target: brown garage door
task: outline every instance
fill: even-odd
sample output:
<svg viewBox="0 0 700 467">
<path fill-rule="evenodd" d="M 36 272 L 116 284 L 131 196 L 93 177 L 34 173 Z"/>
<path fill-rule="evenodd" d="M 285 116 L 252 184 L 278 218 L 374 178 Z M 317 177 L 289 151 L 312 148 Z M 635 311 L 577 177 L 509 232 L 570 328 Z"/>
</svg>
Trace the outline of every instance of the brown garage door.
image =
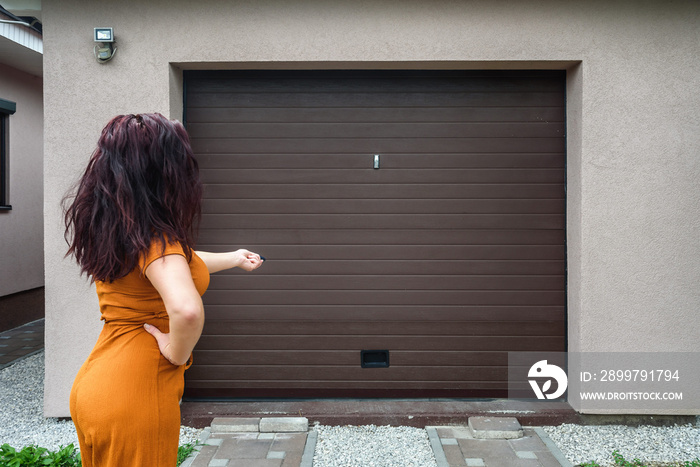
<svg viewBox="0 0 700 467">
<path fill-rule="evenodd" d="M 214 275 L 205 298 L 207 320 L 204 334 L 195 352 L 195 365 L 187 373 L 187 395 L 191 397 L 505 397 L 507 351 L 565 351 L 565 81 L 563 72 L 371 71 L 186 72 L 186 120 L 205 185 L 205 203 L 198 247 L 218 252 L 246 246 L 269 259 L 262 269 L 252 274 L 235 271 Z"/>
</svg>

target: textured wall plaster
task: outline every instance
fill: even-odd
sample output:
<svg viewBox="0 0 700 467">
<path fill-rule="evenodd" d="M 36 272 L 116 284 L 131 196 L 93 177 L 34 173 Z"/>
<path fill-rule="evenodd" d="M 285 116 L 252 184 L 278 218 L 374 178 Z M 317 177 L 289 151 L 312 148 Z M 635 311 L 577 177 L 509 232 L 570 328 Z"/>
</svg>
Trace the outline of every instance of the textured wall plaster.
<svg viewBox="0 0 700 467">
<path fill-rule="evenodd" d="M 569 351 L 700 351 L 698 310 L 700 305 L 700 226 L 698 221 L 700 161 L 699 84 L 700 68 L 700 5 L 695 1 L 660 2 L 488 1 L 241 1 L 235 2 L 127 1 L 104 4 L 69 0 L 44 3 L 46 155 L 45 175 L 47 302 L 47 362 L 45 415 L 67 416 L 67 396 L 74 375 L 96 339 L 100 326 L 94 293 L 71 262 L 65 259 L 58 201 L 85 165 L 102 126 L 116 113 L 159 111 L 178 118 L 181 114 L 181 68 L 564 68 L 568 70 L 567 246 L 569 262 Z M 118 49 L 115 60 L 100 66 L 92 56 L 92 27 L 114 26 Z"/>
</svg>

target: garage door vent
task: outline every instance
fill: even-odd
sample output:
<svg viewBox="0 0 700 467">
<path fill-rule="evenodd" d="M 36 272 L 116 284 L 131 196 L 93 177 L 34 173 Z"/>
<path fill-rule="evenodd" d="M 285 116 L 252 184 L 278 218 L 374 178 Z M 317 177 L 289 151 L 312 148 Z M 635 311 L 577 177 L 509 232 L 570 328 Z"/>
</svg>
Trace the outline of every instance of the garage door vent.
<svg viewBox="0 0 700 467">
<path fill-rule="evenodd" d="M 361 368 L 385 368 L 389 367 L 389 350 L 361 350 Z"/>
</svg>

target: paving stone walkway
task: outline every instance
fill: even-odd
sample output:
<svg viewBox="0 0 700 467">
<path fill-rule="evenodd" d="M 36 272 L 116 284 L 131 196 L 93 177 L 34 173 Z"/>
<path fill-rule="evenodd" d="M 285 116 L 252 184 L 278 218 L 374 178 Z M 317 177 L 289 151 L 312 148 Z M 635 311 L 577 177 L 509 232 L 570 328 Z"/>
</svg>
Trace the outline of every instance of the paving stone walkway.
<svg viewBox="0 0 700 467">
<path fill-rule="evenodd" d="M 300 467 L 307 440 L 307 433 L 261 433 L 257 434 L 245 433 L 231 433 L 229 434 L 212 434 L 196 456 L 192 460 L 188 467 Z"/>
<path fill-rule="evenodd" d="M 315 433 L 308 430 L 308 419 L 301 417 L 283 417 L 281 418 L 215 418 L 209 428 L 205 429 L 201 440 L 203 444 L 193 456 L 183 463 L 181 467 L 312 467 L 313 451 L 315 444 Z"/>
<path fill-rule="evenodd" d="M 202 440 L 203 444 L 193 456 L 184 463 L 181 467 L 313 467 L 313 456 L 318 432 L 308 430 L 308 421 L 304 418 L 291 417 L 285 418 L 256 419 L 244 418 L 216 418 L 205 431 Z M 446 427 L 426 427 L 438 467 L 572 467 L 540 428 L 521 427 L 515 418 L 497 417 L 488 418 L 478 417 L 479 430 L 474 430 L 474 426 Z M 298 432 L 261 432 L 263 425 L 267 425 L 271 431 L 282 420 L 288 420 L 285 430 L 295 429 L 294 424 Z M 503 431 L 504 420 L 512 429 Z M 341 467 L 365 467 L 361 466 L 336 466 Z"/>
<path fill-rule="evenodd" d="M 475 439 L 469 427 L 436 427 L 444 458 L 445 466 L 454 467 L 552 467 L 571 466 L 572 464 L 565 459 L 555 446 L 548 446 L 545 442 L 551 442 L 542 429 L 523 427 L 523 437 L 512 439 Z M 437 459 L 440 450 L 433 449 Z"/>
</svg>

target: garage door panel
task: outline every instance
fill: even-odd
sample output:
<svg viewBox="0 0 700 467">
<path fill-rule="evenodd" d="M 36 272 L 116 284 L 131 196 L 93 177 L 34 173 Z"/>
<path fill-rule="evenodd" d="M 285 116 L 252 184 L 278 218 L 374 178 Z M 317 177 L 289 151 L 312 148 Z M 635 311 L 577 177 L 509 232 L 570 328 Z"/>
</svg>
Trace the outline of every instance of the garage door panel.
<svg viewBox="0 0 700 467">
<path fill-rule="evenodd" d="M 363 307 L 348 305 L 317 305 L 313 306 L 303 305 L 220 305 L 208 304 L 206 308 L 207 319 L 214 321 L 235 319 L 240 320 L 265 320 L 269 321 L 289 319 L 289 317 L 311 317 L 319 321 L 336 321 L 345 322 L 349 316 L 356 320 L 370 321 L 379 319 L 388 320 L 456 321 L 520 321 L 524 320 L 537 321 L 564 321 L 565 306 L 527 306 L 523 305 L 509 306 L 471 306 L 467 305 L 451 306 L 420 305 L 381 306 L 375 305 Z"/>
<path fill-rule="evenodd" d="M 404 199 L 473 198 L 477 199 L 492 198 L 562 198 L 564 191 L 564 184 L 514 184 L 510 185 L 494 184 L 475 184 L 471 185 L 449 184 L 429 184 L 417 185 L 397 184 L 393 185 L 363 184 L 352 185 L 344 184 L 331 185 L 327 184 L 302 185 L 296 184 L 256 184 L 241 183 L 236 185 L 224 184 L 204 184 L 205 199 L 235 198 L 244 199 L 295 198 L 314 199 L 324 198 L 353 199 L 393 198 Z"/>
<path fill-rule="evenodd" d="M 285 152 L 292 154 L 319 153 L 324 154 L 347 153 L 361 154 L 412 153 L 436 153 L 438 147 L 445 147 L 444 152 L 498 153 L 505 152 L 521 152 L 525 150 L 532 153 L 553 152 L 561 152 L 566 148 L 563 138 L 548 137 L 536 138 L 513 138 L 509 137 L 493 138 L 408 138 L 317 138 L 305 140 L 293 138 L 243 138 L 231 139 L 222 137 L 214 139 L 192 138 L 192 149 L 198 153 L 219 153 L 230 152 L 242 154 L 265 154 Z"/>
<path fill-rule="evenodd" d="M 565 351 L 561 338 L 553 336 L 442 336 L 436 339 L 428 339 L 423 336 L 253 336 L 238 335 L 233 340 L 228 336 L 213 336 L 203 335 L 196 347 L 200 350 L 234 350 L 238 349 L 259 350 L 281 350 L 290 349 L 323 351 L 327 350 L 366 349 L 381 349 L 417 351 L 427 350 L 438 351 L 501 351 L 505 348 L 511 351 Z"/>
<path fill-rule="evenodd" d="M 265 266 L 265 274 L 278 275 L 331 275 L 335 274 L 399 275 L 449 274 L 470 275 L 484 274 L 488 275 L 539 274 L 549 275 L 554 274 L 565 274 L 565 261 L 530 260 L 510 261 L 474 261 L 454 260 L 449 262 L 403 261 L 384 261 L 378 262 L 367 260 L 332 261 L 278 260 L 269 257 L 269 261 Z"/>
<path fill-rule="evenodd" d="M 498 199 L 472 200 L 468 199 L 412 200 L 401 200 L 385 199 L 379 200 L 313 199 L 239 200 L 212 199 L 207 201 L 203 209 L 203 214 L 366 214 L 413 214 L 417 213 L 430 214 L 461 214 L 472 213 L 495 214 L 516 214 L 523 213 L 542 214 L 557 214 L 565 208 L 565 199 L 528 199 L 518 200 Z"/>
<path fill-rule="evenodd" d="M 368 92 L 359 90 L 355 92 L 342 93 L 330 92 L 297 92 L 283 93 L 227 92 L 205 93 L 198 92 L 194 89 L 188 89 L 188 104 L 194 107 L 236 107 L 255 107 L 259 108 L 270 107 L 308 107 L 310 102 L 315 107 L 448 107 L 479 106 L 483 107 L 550 106 L 557 106 L 561 104 L 561 97 L 558 92 L 452 92 L 448 94 L 437 92 Z"/>
<path fill-rule="evenodd" d="M 325 305 L 335 303 L 350 305 L 458 305 L 462 304 L 475 305 L 510 305 L 514 304 L 531 305 L 563 305 L 565 301 L 564 292 L 547 290 L 539 291 L 430 291 L 425 290 L 397 291 L 372 291 L 354 290 L 350 291 L 304 290 L 287 291 L 269 290 L 263 295 L 256 291 L 242 291 L 212 290 L 207 293 L 206 303 L 211 304 L 235 303 L 241 305 L 251 304 L 270 305 Z"/>
<path fill-rule="evenodd" d="M 386 398 L 400 398 L 423 397 L 427 394 L 436 394 L 436 397 L 460 397 L 483 398 L 487 397 L 506 398 L 508 394 L 508 384 L 498 381 L 476 382 L 448 381 L 357 381 L 350 390 L 344 381 L 286 380 L 283 386 L 279 382 L 267 380 L 242 380 L 237 384 L 233 384 L 229 381 L 215 380 L 194 380 L 187 386 L 192 397 L 213 398 L 275 398 L 281 392 L 285 392 L 285 398 L 331 398 L 335 397 Z"/>
<path fill-rule="evenodd" d="M 496 276 L 424 275 L 409 276 L 371 275 L 265 275 L 258 275 L 228 274 L 230 275 L 212 275 L 209 290 L 291 290 L 300 289 L 323 290 L 416 290 L 428 287 L 433 290 L 562 290 L 565 282 L 564 275 L 541 276 L 507 275 Z"/>
<path fill-rule="evenodd" d="M 429 366 L 417 368 L 410 366 L 391 366 L 381 371 L 372 371 L 358 366 L 340 366 L 290 365 L 276 365 L 259 367 L 254 365 L 199 365 L 190 369 L 193 378 L 211 380 L 233 380 L 248 379 L 260 381 L 294 380 L 327 381 L 355 381 L 357 385 L 363 382 L 395 380 L 400 381 L 462 381 L 469 379 L 485 382 L 502 380 L 505 372 L 507 377 L 507 370 L 500 367 L 471 367 L 467 366 L 437 367 Z"/>
<path fill-rule="evenodd" d="M 389 137 L 400 138 L 429 138 L 518 137 L 560 137 L 562 130 L 562 125 L 556 122 L 499 122 L 495 123 L 473 122 L 447 123 L 443 122 L 429 123 L 422 122 L 418 123 L 388 122 L 378 123 L 280 123 L 189 123 L 188 128 L 200 139 L 219 138 L 223 135 L 235 145 L 235 138 L 268 138 L 272 134 L 276 138 L 385 138 Z"/>
<path fill-rule="evenodd" d="M 415 229 L 440 227 L 446 229 L 562 229 L 565 221 L 560 215 L 534 214 L 494 215 L 490 214 L 468 214 L 457 217 L 449 215 L 435 214 L 418 214 L 413 216 L 396 214 L 391 215 L 381 214 L 374 215 L 370 214 L 355 215 L 351 214 L 305 215 L 273 214 L 251 214 L 235 215 L 213 214 L 202 218 L 201 228 L 212 228 L 303 229 L 311 228 L 318 229 Z"/>
<path fill-rule="evenodd" d="M 460 383 L 455 383 L 453 389 L 442 389 L 442 385 L 449 383 L 436 383 L 430 388 L 402 389 L 400 384 L 383 385 L 383 383 L 373 383 L 371 387 L 363 387 L 343 388 L 341 383 L 325 386 L 321 383 L 312 386 L 301 383 L 292 383 L 295 387 L 274 388 L 255 386 L 251 384 L 244 387 L 236 387 L 227 382 L 219 383 L 214 381 L 211 388 L 192 388 L 188 390 L 191 398 L 213 398 L 217 399 L 236 398 L 272 398 L 279 397 L 279 392 L 284 392 L 286 398 L 405 398 L 422 398 L 429 394 L 444 398 L 486 398 L 490 397 L 505 398 L 509 395 L 507 387 L 501 389 L 489 387 L 498 383 L 487 385 L 483 383 L 474 388 L 468 387 L 460 387 Z"/>
<path fill-rule="evenodd" d="M 197 82 L 192 84 L 190 88 L 192 92 L 231 92 L 238 89 L 254 90 L 267 93 L 283 92 L 288 93 L 307 92 L 310 85 L 317 89 L 336 94 L 370 89 L 377 92 L 388 93 L 400 91 L 416 93 L 429 91 L 434 92 L 484 91 L 509 92 L 515 91 L 526 92 L 555 92 L 563 90 L 563 82 L 550 72 L 533 70 L 512 75 L 497 71 L 451 71 L 446 73 L 418 70 L 386 70 L 379 74 L 373 71 L 357 70 L 345 70 L 341 73 L 300 70 L 291 70 L 278 77 L 272 75 L 268 72 L 259 70 L 242 70 L 232 74 L 200 73 Z"/>
<path fill-rule="evenodd" d="M 488 153 L 484 154 L 464 153 L 438 154 L 398 154 L 392 153 L 390 157 L 383 157 L 381 161 L 382 168 L 425 169 L 447 168 L 451 169 L 472 168 L 563 168 L 565 162 L 558 153 L 530 153 L 526 155 L 515 153 Z M 327 168 L 336 169 L 340 167 L 347 169 L 368 169 L 366 155 L 350 154 L 233 154 L 210 153 L 198 155 L 199 164 L 209 169 L 258 169 L 262 166 L 266 169 L 320 169 Z"/>
<path fill-rule="evenodd" d="M 186 72 L 186 120 L 206 188 L 198 248 L 215 252 L 245 246 L 268 257 L 265 266 L 251 275 L 234 269 L 214 276 L 204 297 L 208 323 L 195 352 L 196 366 L 186 373 L 188 395 L 207 397 L 506 397 L 506 352 L 566 350 L 565 116 L 565 74 L 542 71 L 515 72 L 431 71 L 240 71 L 215 73 Z M 359 354 L 362 349 L 389 349 L 392 359 L 388 369 L 360 369 Z M 380 169 L 373 169 L 374 154 L 381 154 Z"/>
<path fill-rule="evenodd" d="M 330 361 L 336 366 L 359 366 L 361 359 L 360 352 L 356 350 L 315 351 L 301 350 L 288 350 L 280 351 L 239 349 L 230 351 L 214 350 L 195 350 L 193 359 L 211 362 L 210 365 L 298 365 L 300 361 L 309 366 L 315 365 L 328 366 Z M 390 364 L 398 366 L 435 366 L 440 367 L 449 366 L 477 366 L 506 367 L 508 363 L 507 353 L 501 352 L 465 352 L 443 351 L 392 351 L 390 357 Z"/>
<path fill-rule="evenodd" d="M 503 106 L 495 107 L 427 107 L 393 107 L 389 108 L 363 107 L 343 108 L 343 121 L 350 123 L 384 123 L 388 121 L 401 122 L 514 122 L 565 122 L 565 107 L 560 106 L 510 107 Z M 338 117 L 338 108 L 298 108 L 275 107 L 262 109 L 247 107 L 196 107 L 190 106 L 187 113 L 188 123 L 205 123 L 326 123 Z"/>
<path fill-rule="evenodd" d="M 346 350 L 327 351 L 321 352 L 314 350 L 283 350 L 285 351 L 239 349 L 235 350 L 205 350 L 195 349 L 193 358 L 198 361 L 205 361 L 212 365 L 298 365 L 300 361 L 307 365 L 327 365 L 332 361 L 334 365 L 357 366 L 360 361 L 360 353 L 356 351 Z"/>
<path fill-rule="evenodd" d="M 414 261 L 427 260 L 432 261 L 461 259 L 462 260 L 515 260 L 519 259 L 526 260 L 542 259 L 553 260 L 565 260 L 565 251 L 560 245 L 537 245 L 531 246 L 505 245 L 453 245 L 403 246 L 383 245 L 379 246 L 365 245 L 316 245 L 312 246 L 298 245 L 291 249 L 288 245 L 280 246 L 267 246 L 251 244 L 250 248 L 260 251 L 262 255 L 277 260 L 291 260 L 295 259 L 312 260 L 370 260 L 374 261 L 391 260 L 398 260 L 410 258 Z M 214 251 L 220 248 L 209 248 Z"/>
<path fill-rule="evenodd" d="M 485 336 L 524 336 L 536 334 L 554 336 L 560 335 L 564 329 L 564 323 L 560 321 L 547 322 L 543 321 L 482 322 L 476 321 L 435 321 L 427 324 L 423 321 L 409 321 L 404 319 L 399 321 L 389 321 L 373 320 L 372 322 L 351 320 L 349 315 L 340 327 L 337 322 L 319 322 L 311 317 L 295 320 L 289 319 L 281 319 L 273 323 L 257 320 L 222 320 L 206 324 L 204 330 L 209 335 L 228 335 L 232 334 L 251 335 L 329 335 L 334 334 L 341 335 L 421 335 L 440 336 L 444 335 Z"/>
<path fill-rule="evenodd" d="M 309 93 L 311 89 L 314 94 L 324 93 L 338 96 L 349 93 L 353 94 L 366 92 L 384 95 L 400 93 L 421 94 L 428 93 L 443 94 L 465 93 L 561 93 L 564 89 L 564 82 L 550 72 L 518 72 L 508 77 L 508 73 L 498 72 L 467 71 L 463 72 L 449 71 L 440 76 L 440 72 L 404 70 L 394 71 L 386 70 L 380 73 L 369 71 L 345 70 L 341 73 L 333 72 L 294 70 L 287 71 L 278 79 L 272 77 L 270 72 L 246 70 L 240 70 L 235 76 L 222 74 L 218 76 L 211 73 L 201 73 L 196 83 L 192 83 L 188 89 L 190 93 L 213 94 L 240 93 L 247 94 L 253 92 L 267 95 L 274 94 L 292 94 Z"/>
<path fill-rule="evenodd" d="M 200 174 L 204 184 L 229 183 L 236 184 L 243 183 L 250 184 L 263 183 L 338 184 L 336 183 L 350 184 L 354 183 L 403 184 L 467 183 L 497 183 L 501 184 L 516 183 L 553 183 L 560 184 L 564 182 L 562 171 L 558 169 L 539 168 L 535 169 L 456 169 L 443 170 L 423 169 L 371 170 L 371 156 L 364 156 L 367 162 L 367 170 L 341 169 L 289 169 L 285 170 L 225 169 L 201 169 Z"/>
<path fill-rule="evenodd" d="M 205 229 L 199 233 L 199 244 L 204 248 L 220 251 L 224 251 L 232 245 L 288 245 L 294 247 L 298 245 L 343 245 L 347 244 L 366 245 L 433 245 L 456 244 L 485 245 L 564 245 L 565 233 L 561 230 L 481 230 L 477 231 L 462 229 L 440 230 L 433 229 L 407 230 L 388 229 L 379 231 L 373 230 L 284 229 L 273 229 L 261 231 L 254 229 L 221 229 Z M 267 269 L 259 272 L 268 273 Z"/>
</svg>

